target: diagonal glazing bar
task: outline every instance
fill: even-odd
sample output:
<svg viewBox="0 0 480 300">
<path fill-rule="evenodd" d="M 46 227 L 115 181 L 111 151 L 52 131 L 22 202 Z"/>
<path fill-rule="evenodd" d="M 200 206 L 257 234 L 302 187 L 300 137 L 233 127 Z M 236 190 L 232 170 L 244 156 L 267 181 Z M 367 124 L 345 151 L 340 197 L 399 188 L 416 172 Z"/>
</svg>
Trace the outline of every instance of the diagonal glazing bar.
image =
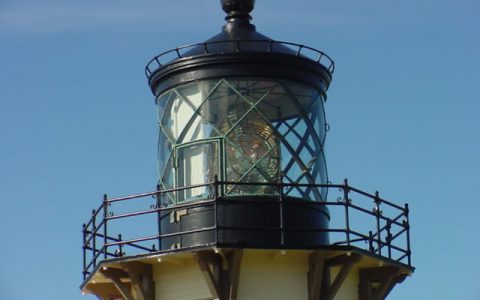
<svg viewBox="0 0 480 300">
<path fill-rule="evenodd" d="M 271 177 L 267 174 L 265 172 L 262 167 L 258 167 L 262 160 L 266 158 L 274 149 L 274 147 L 270 147 L 270 149 L 265 153 L 255 162 L 252 165 L 241 177 L 241 178 L 237 181 L 242 182 L 245 177 L 249 175 L 250 172 L 254 169 L 256 169 L 266 180 L 270 181 Z M 227 190 L 227 194 L 231 192 L 237 185 L 234 185 L 228 192 Z M 270 137 L 273 133 L 273 130 L 270 135 Z"/>
<path fill-rule="evenodd" d="M 312 131 L 312 132 L 316 134 L 312 134 L 315 143 L 317 147 L 322 148 L 323 146 L 313 125 L 308 117 L 307 113 L 305 111 L 302 106 L 298 101 L 296 96 L 295 95 L 288 86 L 288 85 L 281 81 L 281 85 L 285 91 L 286 95 L 288 95 L 292 102 L 301 113 L 301 114 L 303 118 L 306 123 L 308 129 Z M 313 100 L 311 101 L 315 101 L 317 100 Z"/>
<path fill-rule="evenodd" d="M 300 141 L 299 145 L 295 151 L 297 155 L 299 155 L 303 149 L 303 148 L 308 146 L 307 150 L 309 151 L 312 156 L 313 157 L 317 156 L 319 151 L 323 151 L 320 149 L 317 151 L 313 151 L 306 141 L 308 140 L 308 136 L 312 134 L 306 130 L 305 135 L 304 137 L 300 136 L 293 128 L 285 122 L 285 125 L 289 128 L 290 128 L 289 132 L 292 132 Z M 290 160 L 288 164 L 287 164 L 285 168 L 285 172 L 288 172 L 292 166 L 295 161 L 294 160 Z M 287 135 L 284 135 L 285 139 L 286 141 L 287 139 Z M 298 121 L 302 120 L 299 117 Z M 310 160 L 308 163 L 310 164 Z"/>
<path fill-rule="evenodd" d="M 198 107 L 196 107 L 185 97 L 179 92 L 175 89 L 174 89 L 178 96 L 180 97 L 189 104 L 194 111 L 194 112 L 179 136 L 177 140 L 177 144 L 182 142 L 186 134 L 192 125 L 196 118 L 198 116 L 203 119 L 201 114 L 199 112 L 201 108 L 204 104 L 220 85 L 223 82 L 227 82 L 223 79 L 220 79 L 215 85 L 207 94 Z M 217 133 L 217 134 L 221 135 L 220 131 L 215 127 L 212 123 L 205 120 L 208 124 L 212 126 L 212 127 Z"/>
<path fill-rule="evenodd" d="M 303 171 L 307 170 L 307 168 L 300 158 L 296 155 L 295 156 L 295 151 L 291 145 L 284 138 L 278 131 L 274 130 L 274 132 L 282 141 L 283 139 L 283 145 L 285 146 L 292 156 L 292 159 L 296 159 L 295 160 Z M 276 127 L 270 122 L 270 121 L 260 110 L 256 110 L 266 123 L 273 129 Z M 315 184 L 315 180 L 313 179 L 311 175 L 307 174 L 307 177 L 310 184 Z"/>
<path fill-rule="evenodd" d="M 256 105 L 259 103 L 269 95 L 269 94 L 267 91 L 257 102 L 253 103 L 249 102 L 248 103 L 251 107 L 247 110 L 243 116 L 239 118 L 239 120 L 233 124 L 229 130 L 224 133 L 225 138 L 230 132 L 234 130 L 236 126 L 242 122 L 242 121 L 248 117 L 248 115 L 251 111 L 256 110 Z"/>
<path fill-rule="evenodd" d="M 258 165 L 261 161 L 263 159 L 274 149 L 272 148 L 267 152 L 244 173 L 244 175 L 237 181 L 242 182 L 245 177 L 249 175 L 250 172 L 254 169 L 255 169 L 261 173 L 263 177 L 264 177 L 268 182 L 269 178 L 268 174 L 264 174 L 263 170 L 260 170 L 263 168 L 257 168 Z M 228 192 L 227 190 L 227 194 L 229 194 L 237 185 L 235 184 Z"/>
</svg>

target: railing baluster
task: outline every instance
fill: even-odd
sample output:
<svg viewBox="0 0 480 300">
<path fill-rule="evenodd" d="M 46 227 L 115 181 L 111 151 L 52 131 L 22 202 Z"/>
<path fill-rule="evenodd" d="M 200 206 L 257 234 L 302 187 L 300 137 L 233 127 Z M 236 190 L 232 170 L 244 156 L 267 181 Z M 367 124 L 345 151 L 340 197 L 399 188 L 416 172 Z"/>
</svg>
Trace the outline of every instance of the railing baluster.
<svg viewBox="0 0 480 300">
<path fill-rule="evenodd" d="M 376 214 L 377 234 L 377 240 L 378 254 L 381 255 L 382 253 L 381 249 L 382 247 L 381 235 L 380 226 L 380 217 L 381 213 L 380 208 L 380 204 L 381 202 L 379 197 L 379 193 L 377 190 L 375 193 L 375 197 L 374 201 L 376 206 L 375 207 Z"/>
<path fill-rule="evenodd" d="M 324 52 L 319 52 L 319 58 L 317 59 L 317 63 L 321 63 L 321 60 L 324 54 L 322 53 Z"/>
<path fill-rule="evenodd" d="M 279 188 L 280 214 L 280 220 L 281 240 L 281 245 L 284 246 L 285 244 L 285 209 L 284 204 L 283 185 L 283 178 L 282 174 L 280 174 L 279 179 Z"/>
<path fill-rule="evenodd" d="M 392 259 L 391 246 L 392 235 L 391 232 L 391 221 L 388 221 L 387 224 L 386 228 L 387 232 L 386 240 L 388 249 L 388 258 Z"/>
<path fill-rule="evenodd" d="M 370 252 L 374 252 L 373 241 L 373 235 L 372 231 L 369 231 L 369 250 Z"/>
<path fill-rule="evenodd" d="M 84 279 L 86 278 L 87 274 L 87 259 L 86 255 L 87 247 L 86 245 L 87 241 L 87 227 L 85 223 L 82 225 L 83 241 L 83 248 L 82 246 L 83 254 L 83 275 Z"/>
<path fill-rule="evenodd" d="M 97 234 L 96 219 L 96 211 L 94 208 L 92 211 L 92 250 L 93 266 L 96 267 L 96 238 Z"/>
<path fill-rule="evenodd" d="M 405 204 L 405 220 L 404 224 L 406 229 L 407 249 L 407 255 L 408 253 L 407 259 L 408 261 L 408 265 L 411 266 L 411 257 L 410 238 L 410 234 L 409 215 L 409 208 L 408 204 Z"/>
<path fill-rule="evenodd" d="M 158 239 L 158 250 L 160 250 L 162 249 L 161 244 L 161 220 L 161 203 L 160 184 L 157 184 L 156 188 L 157 192 L 156 197 L 156 201 L 157 219 Z"/>
<path fill-rule="evenodd" d="M 348 180 L 346 179 L 344 179 L 344 185 L 343 189 L 344 195 L 343 194 L 344 199 L 343 200 L 345 211 L 345 220 L 347 245 L 350 246 L 350 229 L 349 210 L 349 206 L 350 202 L 349 195 L 349 191 Z"/>
<path fill-rule="evenodd" d="M 107 198 L 108 200 L 107 194 L 104 194 L 103 199 L 103 233 L 104 237 L 103 246 L 102 248 L 104 252 L 104 258 L 107 259 L 108 246 L 107 245 L 108 241 L 107 240 L 107 236 L 108 232 L 107 231 L 108 211 L 108 203 Z"/>
<path fill-rule="evenodd" d="M 296 54 L 296 56 L 300 56 L 301 50 L 303 49 L 304 45 L 296 45 L 298 46 L 298 50 Z"/>
<path fill-rule="evenodd" d="M 122 242 L 122 235 L 120 234 L 118 234 L 118 240 L 120 243 L 118 244 L 119 250 L 118 248 L 119 253 L 118 251 L 118 256 L 121 257 L 123 256 L 123 250 L 122 248 L 123 246 L 121 242 Z"/>
<path fill-rule="evenodd" d="M 214 204 L 213 202 L 214 208 L 214 228 L 215 244 L 217 245 L 219 241 L 218 240 L 219 231 L 218 226 L 218 208 L 219 192 L 219 188 L 218 175 L 215 175 L 214 178 L 213 188 L 214 194 Z"/>
</svg>

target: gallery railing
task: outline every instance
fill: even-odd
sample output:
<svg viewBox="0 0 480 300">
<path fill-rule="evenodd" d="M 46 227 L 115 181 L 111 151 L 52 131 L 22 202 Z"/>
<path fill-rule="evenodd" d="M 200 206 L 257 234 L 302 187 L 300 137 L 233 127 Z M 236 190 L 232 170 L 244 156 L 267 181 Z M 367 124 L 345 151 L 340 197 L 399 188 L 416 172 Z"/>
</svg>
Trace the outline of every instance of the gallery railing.
<svg viewBox="0 0 480 300">
<path fill-rule="evenodd" d="M 294 55 L 309 59 L 323 66 L 333 75 L 335 68 L 335 62 L 325 52 L 304 45 L 288 42 L 269 40 L 221 40 L 219 41 L 213 41 L 189 45 L 179 47 L 164 52 L 156 56 L 148 62 L 145 68 L 145 74 L 149 80 L 151 75 L 157 70 L 175 60 L 190 57 L 216 54 L 239 53 L 255 53 L 259 52 L 264 53 L 284 54 L 283 47 L 287 47 Z M 199 48 L 201 52 L 192 54 L 189 50 L 198 50 Z"/>
<path fill-rule="evenodd" d="M 333 201 L 313 202 L 299 201 L 299 205 L 315 205 L 327 207 L 330 213 L 330 222 L 328 228 L 318 230 L 329 234 L 330 246 L 350 246 L 411 266 L 411 258 L 408 204 L 400 206 L 381 198 L 378 192 L 371 194 L 352 187 L 346 179 L 343 184 L 287 184 L 245 183 L 216 181 L 206 184 L 161 190 L 117 198 L 109 198 L 105 194 L 101 205 L 92 211 L 92 215 L 89 221 L 83 225 L 83 274 L 85 278 L 94 271 L 100 262 L 108 259 L 173 251 L 169 249 L 162 249 L 161 243 L 163 239 L 189 234 L 205 232 L 215 232 L 218 240 L 218 231 L 229 228 L 219 224 L 218 201 L 230 201 L 223 194 L 223 187 L 234 184 L 241 185 L 276 186 L 279 190 L 278 205 L 280 214 L 285 201 L 282 195 L 284 189 L 291 187 L 317 188 L 328 189 L 329 198 L 337 192 Z M 172 212 L 197 207 L 208 207 L 213 209 L 213 226 L 161 234 L 161 217 Z M 169 207 L 162 207 L 162 197 L 195 189 L 207 189 L 211 194 L 205 199 L 187 202 Z M 248 228 L 248 230 L 284 230 L 285 220 L 281 219 L 281 223 L 278 228 Z M 212 243 L 199 245 L 195 247 L 216 246 L 217 239 Z M 302 228 L 292 228 L 296 231 L 302 231 Z M 183 248 L 180 244 L 180 249 L 191 248 L 192 246 Z M 278 244 L 279 248 L 286 245 Z M 313 229 L 303 229 L 308 232 Z"/>
</svg>

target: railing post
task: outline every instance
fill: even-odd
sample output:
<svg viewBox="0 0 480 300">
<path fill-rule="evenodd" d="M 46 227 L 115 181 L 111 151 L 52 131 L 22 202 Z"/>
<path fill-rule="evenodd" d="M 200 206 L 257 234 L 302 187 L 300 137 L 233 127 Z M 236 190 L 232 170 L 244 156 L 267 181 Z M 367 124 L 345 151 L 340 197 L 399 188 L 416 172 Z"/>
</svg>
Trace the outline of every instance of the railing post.
<svg viewBox="0 0 480 300">
<path fill-rule="evenodd" d="M 214 177 L 213 188 L 214 196 L 213 194 L 215 200 L 217 198 L 220 196 L 219 192 L 219 188 L 218 175 L 215 175 Z"/>
<path fill-rule="evenodd" d="M 317 63 L 321 63 L 321 60 L 324 54 L 324 53 L 320 51 L 319 56 L 318 60 L 317 58 Z"/>
<path fill-rule="evenodd" d="M 104 259 L 107 259 L 108 248 L 107 245 L 108 242 L 107 237 L 108 232 L 107 231 L 108 211 L 108 199 L 107 194 L 104 194 L 103 199 L 103 228 L 104 226 L 103 230 L 104 240 L 102 249 L 104 249 Z"/>
<path fill-rule="evenodd" d="M 388 250 L 388 257 L 390 260 L 392 256 L 391 253 L 391 242 L 392 238 L 391 229 L 391 221 L 389 220 L 386 227 L 387 233 L 386 239 Z"/>
<path fill-rule="evenodd" d="M 214 227 L 215 245 L 219 244 L 218 243 L 218 234 L 219 236 L 218 227 L 218 202 L 217 204 L 220 195 L 219 194 L 219 188 L 218 175 L 215 175 L 214 178 L 213 186 L 214 196 L 214 203 L 213 201 L 214 207 Z"/>
<path fill-rule="evenodd" d="M 284 204 L 283 185 L 283 177 L 281 173 L 279 176 L 278 183 L 279 191 L 280 211 L 280 220 L 281 240 L 281 245 L 284 246 L 285 244 L 285 209 Z"/>
<path fill-rule="evenodd" d="M 373 243 L 373 235 L 372 231 L 369 231 L 369 250 L 370 252 L 374 252 Z"/>
<path fill-rule="evenodd" d="M 405 204 L 405 219 L 403 223 L 405 227 L 406 231 L 407 245 L 407 251 L 408 265 L 411 266 L 411 258 L 410 239 L 410 235 L 409 216 L 409 208 L 408 204 Z"/>
<path fill-rule="evenodd" d="M 160 184 L 157 184 L 156 189 L 157 193 L 156 194 L 156 202 L 157 216 L 157 220 L 158 238 L 158 249 L 160 250 L 162 249 L 161 244 L 161 200 L 160 195 L 161 197 L 160 190 Z"/>
<path fill-rule="evenodd" d="M 84 279 L 86 278 L 87 274 L 86 266 L 87 264 L 86 260 L 87 260 L 86 256 L 87 246 L 86 247 L 87 239 L 87 228 L 85 222 L 82 226 L 83 240 L 83 248 L 82 246 L 83 252 L 83 275 Z"/>
<path fill-rule="evenodd" d="M 349 214 L 349 206 L 351 201 L 349 198 L 349 193 L 350 191 L 347 179 L 344 179 L 344 184 L 343 191 L 344 193 L 343 198 L 344 196 L 343 200 L 345 211 L 345 220 L 347 245 L 350 246 L 350 233 Z"/>
<path fill-rule="evenodd" d="M 120 243 L 118 245 L 119 249 L 117 250 L 119 251 L 118 256 L 121 257 L 123 256 L 123 248 L 122 250 L 123 245 L 121 244 L 122 240 L 122 235 L 120 234 L 118 234 L 118 240 Z"/>
<path fill-rule="evenodd" d="M 298 56 L 300 56 L 301 52 L 302 48 L 303 50 L 304 45 L 296 45 L 299 46 L 298 50 L 296 54 Z"/>
<path fill-rule="evenodd" d="M 97 234 L 96 219 L 96 210 L 94 209 L 91 211 L 92 215 L 92 252 L 93 266 L 96 267 L 96 238 Z"/>
<path fill-rule="evenodd" d="M 375 193 L 375 197 L 374 201 L 376 206 L 375 205 L 375 210 L 377 229 L 377 236 L 378 254 L 380 255 L 382 254 L 381 250 L 382 246 L 381 236 L 380 227 L 380 214 L 381 216 L 380 203 L 379 193 L 377 190 Z"/>
</svg>

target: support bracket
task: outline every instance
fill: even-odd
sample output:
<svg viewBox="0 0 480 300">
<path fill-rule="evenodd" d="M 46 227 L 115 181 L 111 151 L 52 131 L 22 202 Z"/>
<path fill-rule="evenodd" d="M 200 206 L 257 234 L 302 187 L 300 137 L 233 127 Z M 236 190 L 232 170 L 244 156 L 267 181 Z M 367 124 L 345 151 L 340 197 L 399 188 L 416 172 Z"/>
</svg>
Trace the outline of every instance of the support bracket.
<svg viewBox="0 0 480 300">
<path fill-rule="evenodd" d="M 155 285 L 153 279 L 153 269 L 152 265 L 138 262 L 130 262 L 122 264 L 122 268 L 127 272 L 130 278 L 135 295 L 135 300 L 155 300 Z"/>
<path fill-rule="evenodd" d="M 233 250 L 217 251 L 214 252 L 210 250 L 195 252 L 193 256 L 197 262 L 207 285 L 214 299 L 225 300 L 235 300 L 237 299 L 241 262 L 243 250 L 239 249 L 231 249 Z"/>
<path fill-rule="evenodd" d="M 338 291 L 352 269 L 355 263 L 361 259 L 361 255 L 355 253 L 343 254 L 332 258 L 326 259 L 322 258 L 322 255 L 318 250 L 310 255 L 309 286 L 309 300 L 333 300 Z M 331 267 L 340 266 L 340 271 L 331 282 L 330 273 Z"/>
<path fill-rule="evenodd" d="M 120 280 L 123 278 L 128 278 L 128 274 L 124 271 L 122 269 L 114 268 L 108 268 L 106 269 L 101 269 L 100 271 L 106 278 L 110 279 L 120 295 L 126 300 L 134 300 L 129 287 L 124 283 Z"/>
<path fill-rule="evenodd" d="M 381 300 L 385 299 L 396 284 L 404 281 L 407 275 L 400 273 L 400 269 L 398 267 L 390 266 L 383 267 L 379 267 L 363 269 L 360 270 L 360 274 L 359 297 L 360 300 Z"/>
<path fill-rule="evenodd" d="M 126 300 L 154 300 L 155 296 L 154 290 L 155 286 L 153 280 L 153 269 L 151 265 L 138 262 L 130 262 L 121 264 L 122 269 L 109 267 L 100 269 L 100 271 L 106 278 L 110 279 L 120 295 L 122 297 Z M 122 279 L 130 279 L 130 286 L 122 281 Z"/>
</svg>

